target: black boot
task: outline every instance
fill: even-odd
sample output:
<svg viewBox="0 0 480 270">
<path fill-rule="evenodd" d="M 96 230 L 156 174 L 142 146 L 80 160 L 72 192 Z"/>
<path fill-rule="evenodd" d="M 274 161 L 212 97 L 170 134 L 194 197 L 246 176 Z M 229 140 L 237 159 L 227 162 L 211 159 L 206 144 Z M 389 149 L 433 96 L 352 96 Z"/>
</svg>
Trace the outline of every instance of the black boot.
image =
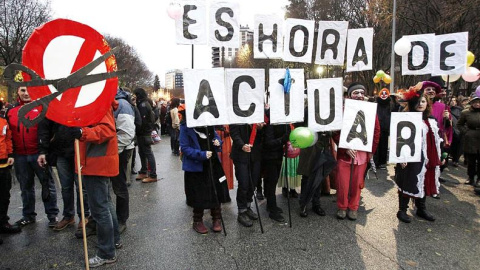
<svg viewBox="0 0 480 270">
<path fill-rule="evenodd" d="M 325 216 L 326 214 L 322 207 L 319 205 L 315 205 L 312 207 L 313 213 L 314 211 L 317 215 L 321 216 Z"/>
<path fill-rule="evenodd" d="M 411 221 L 410 215 L 409 217 L 407 213 L 408 205 L 410 198 L 406 197 L 404 197 L 402 193 L 400 193 L 398 194 L 399 198 L 399 210 L 397 213 L 397 218 L 401 221 L 406 223 L 410 223 Z"/>
<path fill-rule="evenodd" d="M 415 199 L 415 204 L 417 208 L 416 215 L 419 217 L 424 219 L 428 221 L 435 221 L 435 217 L 426 211 L 426 197 L 421 198 Z"/>
<path fill-rule="evenodd" d="M 307 217 L 308 215 L 306 208 L 306 206 L 302 206 L 301 204 L 300 208 L 300 212 L 299 213 L 300 217 Z"/>
</svg>

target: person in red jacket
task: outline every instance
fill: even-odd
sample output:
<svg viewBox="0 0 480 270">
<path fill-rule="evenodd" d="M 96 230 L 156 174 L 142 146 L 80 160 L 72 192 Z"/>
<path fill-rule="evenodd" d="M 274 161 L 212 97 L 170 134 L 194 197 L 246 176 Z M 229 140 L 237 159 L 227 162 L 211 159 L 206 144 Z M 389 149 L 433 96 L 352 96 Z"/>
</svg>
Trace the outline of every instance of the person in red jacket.
<svg viewBox="0 0 480 270">
<path fill-rule="evenodd" d="M 10 191 L 12 186 L 11 167 L 14 162 L 12 141 L 11 132 L 5 119 L 0 117 L 0 233 L 16 233 L 21 231 L 21 227 L 16 224 L 12 225 L 8 222 L 9 218 L 7 214 L 10 201 Z M 0 100 L 0 110 L 3 109 L 3 104 Z M 0 244 L 2 242 L 0 239 Z"/>
<path fill-rule="evenodd" d="M 79 151 L 81 171 L 82 178 L 87 192 L 89 205 L 91 214 L 97 225 L 97 252 L 95 257 L 89 259 L 90 268 L 97 267 L 106 264 L 115 263 L 117 259 L 115 249 L 121 247 L 119 230 L 116 212 L 111 199 L 110 192 L 110 177 L 116 177 L 119 173 L 119 162 L 117 136 L 113 111 L 118 105 L 118 101 L 113 101 L 111 110 L 104 116 L 100 122 L 92 126 L 80 128 L 74 128 L 70 129 L 72 137 L 79 140 Z M 74 160 L 77 162 L 77 155 Z"/>
<path fill-rule="evenodd" d="M 337 205 L 338 209 L 337 214 L 337 219 L 343 219 L 348 216 L 349 220 L 357 220 L 357 212 L 359 205 L 360 197 L 364 184 L 364 176 L 368 161 L 369 162 L 376 150 L 380 139 L 380 126 L 378 118 L 376 116 L 372 148 L 372 152 L 367 152 L 348 149 L 339 148 L 337 154 Z M 366 87 L 359 83 L 353 83 L 348 87 L 347 94 L 347 98 L 364 101 Z M 333 137 L 338 145 L 340 134 L 339 132 Z M 353 172 L 351 169 L 352 158 L 353 160 Z"/>
<path fill-rule="evenodd" d="M 19 87 L 17 91 L 18 97 L 18 104 L 14 107 L 7 111 L 7 119 L 11 132 L 12 130 L 13 148 L 15 161 L 14 165 L 16 177 L 20 184 L 23 207 L 22 211 L 23 217 L 16 222 L 19 226 L 23 226 L 36 222 L 35 203 L 34 176 L 37 176 L 42 186 L 42 198 L 47 216 L 49 220 L 48 226 L 52 228 L 57 224 L 57 216 L 59 212 L 57 205 L 57 201 L 55 184 L 52 175 L 51 167 L 45 163 L 43 167 L 36 163 L 39 155 L 38 142 L 38 133 L 37 135 L 38 124 L 29 128 L 25 127 L 19 120 L 18 112 L 21 106 L 32 101 L 30 96 L 26 87 Z M 40 114 L 38 107 L 25 114 L 25 118 L 33 119 Z"/>
</svg>

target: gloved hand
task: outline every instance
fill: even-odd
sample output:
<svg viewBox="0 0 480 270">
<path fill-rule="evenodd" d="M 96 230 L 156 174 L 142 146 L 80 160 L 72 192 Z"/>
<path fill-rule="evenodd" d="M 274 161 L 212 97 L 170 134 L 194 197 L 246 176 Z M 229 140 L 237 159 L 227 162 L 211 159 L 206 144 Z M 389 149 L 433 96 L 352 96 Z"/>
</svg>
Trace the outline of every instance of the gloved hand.
<svg viewBox="0 0 480 270">
<path fill-rule="evenodd" d="M 80 139 L 82 136 L 82 132 L 81 128 L 77 127 L 71 127 L 70 129 L 69 127 L 69 132 L 70 136 L 74 138 L 75 139 Z"/>
</svg>

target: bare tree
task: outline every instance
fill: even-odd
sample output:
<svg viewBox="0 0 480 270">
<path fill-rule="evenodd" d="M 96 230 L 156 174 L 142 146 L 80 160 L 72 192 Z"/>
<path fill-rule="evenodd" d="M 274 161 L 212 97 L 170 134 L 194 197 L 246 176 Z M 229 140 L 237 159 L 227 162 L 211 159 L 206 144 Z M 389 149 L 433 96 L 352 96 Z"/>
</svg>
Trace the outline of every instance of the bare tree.
<svg viewBox="0 0 480 270">
<path fill-rule="evenodd" d="M 36 27 L 37 27 L 51 19 L 51 11 L 49 2 L 44 3 L 36 0 L 0 0 L 0 65 L 7 65 L 14 62 L 20 62 L 21 58 L 22 50 L 28 38 Z"/>
<path fill-rule="evenodd" d="M 51 15 L 51 11 L 49 2 L 42 2 L 35 0 L 0 0 L 0 66 L 5 66 L 14 62 L 19 63 L 21 62 L 22 49 L 35 28 L 50 20 Z M 15 95 L 15 91 L 8 94 L 7 100 L 12 101 Z"/>
<path fill-rule="evenodd" d="M 105 35 L 105 38 L 111 48 L 118 47 L 119 51 L 115 55 L 117 61 L 117 65 L 119 69 L 125 69 L 127 70 L 126 74 L 119 76 L 119 82 L 121 86 L 125 86 L 130 88 L 139 87 L 151 87 L 153 82 L 153 75 L 144 62 L 140 58 L 136 50 L 128 44 L 121 38 Z"/>
</svg>

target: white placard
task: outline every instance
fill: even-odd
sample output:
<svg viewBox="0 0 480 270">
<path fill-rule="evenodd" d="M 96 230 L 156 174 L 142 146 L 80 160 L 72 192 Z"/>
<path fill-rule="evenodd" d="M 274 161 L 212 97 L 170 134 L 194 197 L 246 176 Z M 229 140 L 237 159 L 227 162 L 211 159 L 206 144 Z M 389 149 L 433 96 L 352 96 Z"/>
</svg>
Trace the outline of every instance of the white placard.
<svg viewBox="0 0 480 270">
<path fill-rule="evenodd" d="M 421 161 L 422 129 L 422 112 L 392 112 L 390 127 L 389 163 L 400 163 L 417 162 Z"/>
<path fill-rule="evenodd" d="M 462 74 L 466 72 L 467 64 L 468 38 L 468 32 L 459 33 L 440 35 L 435 35 L 435 43 L 434 72 L 432 72 L 436 75 L 449 75 Z"/>
<path fill-rule="evenodd" d="M 311 63 L 313 50 L 314 33 L 315 21 L 296 19 L 289 19 L 291 18 L 285 20 L 285 29 L 284 36 L 285 36 L 283 52 L 283 57 L 284 61 L 298 62 L 307 63 Z"/>
<path fill-rule="evenodd" d="M 264 122 L 264 103 L 265 81 L 265 71 L 262 69 L 226 69 L 225 73 L 226 75 L 226 90 L 228 114 L 230 124 L 241 124 L 260 123 Z"/>
<path fill-rule="evenodd" d="M 402 75 L 415 75 L 432 74 L 434 70 L 433 66 L 434 64 L 435 38 L 435 34 L 424 34 L 420 35 L 416 35 L 402 36 L 408 39 L 412 45 L 412 49 L 407 55 L 402 57 Z"/>
<path fill-rule="evenodd" d="M 375 124 L 377 104 L 369 102 L 349 99 L 345 99 L 345 107 L 343 117 L 343 123 L 340 136 L 339 147 L 341 148 L 371 152 L 372 148 Z"/>
<path fill-rule="evenodd" d="M 304 80 L 304 69 L 290 69 L 290 75 L 292 79 L 290 94 L 285 96 L 283 85 L 283 82 L 285 77 L 286 71 L 285 69 L 270 69 L 269 78 L 270 83 L 269 88 L 270 97 L 269 101 L 270 107 L 270 123 L 274 124 L 277 123 L 285 123 L 302 122 L 304 118 L 304 91 L 305 87 Z M 285 100 L 289 101 L 289 106 L 285 106 Z M 289 100 L 285 97 L 289 96 Z"/>
<path fill-rule="evenodd" d="M 239 28 L 238 17 L 239 19 L 239 9 L 238 2 L 225 1 L 219 0 L 221 1 L 213 1 L 210 6 L 210 19 L 209 42 L 209 47 L 218 47 L 239 48 L 240 45 L 239 40 L 240 35 L 239 34 L 240 29 Z"/>
<path fill-rule="evenodd" d="M 348 72 L 359 71 L 372 70 L 373 54 L 373 28 L 365 28 L 361 29 L 348 29 L 347 55 L 347 67 L 346 71 Z"/>
<path fill-rule="evenodd" d="M 319 29 L 317 41 L 317 47 L 315 61 L 316 64 L 325 65 L 338 65 L 343 66 L 345 58 L 345 50 L 347 38 L 348 26 L 348 21 L 319 21 Z"/>
<path fill-rule="evenodd" d="M 281 59 L 283 55 L 283 19 L 276 15 L 272 14 L 273 15 L 255 15 L 254 30 L 254 58 L 259 59 Z"/>
<path fill-rule="evenodd" d="M 222 125 L 229 124 L 226 102 L 224 72 L 224 68 L 216 68 L 214 69 L 206 69 L 184 70 L 184 84 L 185 100 L 187 123 L 187 127 L 205 126 Z"/>
<path fill-rule="evenodd" d="M 308 126 L 312 131 L 317 132 L 336 130 L 340 130 L 342 127 L 343 99 L 343 82 L 342 78 L 331 78 L 325 79 L 307 80 L 308 96 Z"/>
<path fill-rule="evenodd" d="M 182 44 L 207 45 L 207 28 L 206 7 L 205 0 L 187 0 L 181 2 L 182 6 L 184 10 L 184 15 L 175 21 L 176 27 L 176 40 L 177 44 Z"/>
</svg>

